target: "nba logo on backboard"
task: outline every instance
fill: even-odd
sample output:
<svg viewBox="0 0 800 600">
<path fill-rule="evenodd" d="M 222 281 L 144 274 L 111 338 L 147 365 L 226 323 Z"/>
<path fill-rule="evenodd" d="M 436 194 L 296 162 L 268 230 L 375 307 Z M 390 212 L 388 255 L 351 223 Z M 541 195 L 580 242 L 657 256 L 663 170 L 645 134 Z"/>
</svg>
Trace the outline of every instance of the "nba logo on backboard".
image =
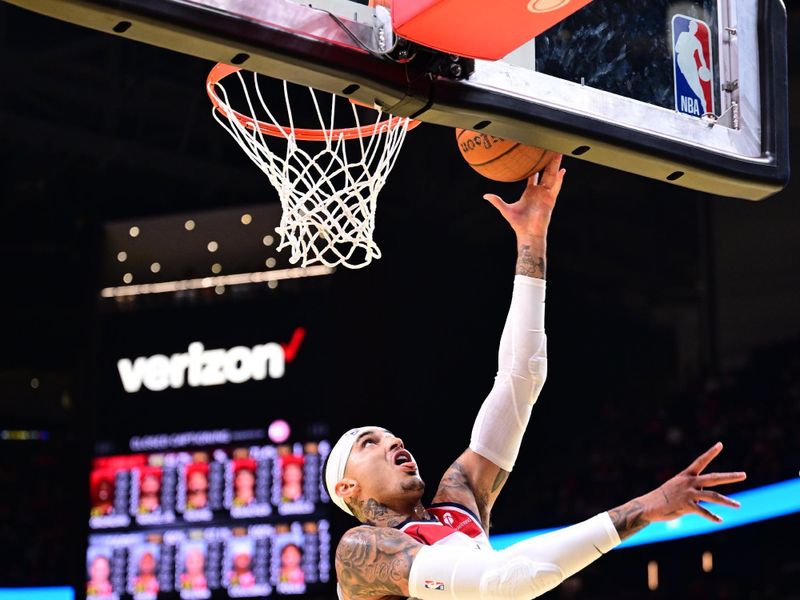
<svg viewBox="0 0 800 600">
<path fill-rule="evenodd" d="M 701 20 L 681 15 L 675 15 L 672 20 L 675 107 L 678 112 L 699 117 L 707 113 L 715 113 L 713 86 L 713 58 L 711 48 L 711 32 L 709 26 Z"/>
</svg>

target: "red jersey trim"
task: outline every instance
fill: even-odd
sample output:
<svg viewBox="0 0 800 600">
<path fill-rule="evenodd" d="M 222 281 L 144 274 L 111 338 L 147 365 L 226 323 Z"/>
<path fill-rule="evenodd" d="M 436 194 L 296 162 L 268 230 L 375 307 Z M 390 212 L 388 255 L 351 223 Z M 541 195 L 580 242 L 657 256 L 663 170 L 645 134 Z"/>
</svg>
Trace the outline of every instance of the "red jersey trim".
<svg viewBox="0 0 800 600">
<path fill-rule="evenodd" d="M 429 507 L 427 511 L 435 517 L 437 521 L 407 521 L 395 527 L 421 543 L 427 545 L 434 545 L 456 532 L 462 533 L 471 538 L 477 538 L 485 533 L 479 521 L 472 511 L 460 505 L 451 503 L 438 503 Z"/>
<path fill-rule="evenodd" d="M 482 528 L 481 523 L 480 517 L 470 509 L 463 505 L 458 503 L 450 502 L 443 502 L 439 503 L 430 504 L 429 508 L 451 507 L 463 512 L 470 517 Z"/>
</svg>

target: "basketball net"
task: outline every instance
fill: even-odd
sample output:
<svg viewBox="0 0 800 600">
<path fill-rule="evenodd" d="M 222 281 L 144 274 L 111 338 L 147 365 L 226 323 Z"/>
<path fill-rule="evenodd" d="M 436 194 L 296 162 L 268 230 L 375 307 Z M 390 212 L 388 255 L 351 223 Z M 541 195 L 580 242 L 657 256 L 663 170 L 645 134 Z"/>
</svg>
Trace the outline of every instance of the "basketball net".
<svg viewBox="0 0 800 600">
<path fill-rule="evenodd" d="M 276 231 L 281 238 L 277 250 L 290 249 L 290 262 L 304 267 L 315 264 L 361 268 L 382 256 L 374 239 L 376 199 L 394 165 L 408 130 L 419 123 L 406 118 L 393 117 L 376 108 L 377 115 L 374 123 L 362 124 L 356 105 L 330 94 L 330 107 L 317 96 L 326 94 L 307 87 L 320 126 L 318 130 L 296 128 L 291 108 L 290 87 L 283 81 L 283 97 L 289 125 L 280 125 L 267 105 L 259 85 L 259 76 L 253 72 L 250 85 L 238 68 L 220 64 L 208 76 L 207 91 L 215 107 L 213 113 L 215 120 L 223 126 L 254 163 L 263 171 L 278 194 L 282 207 L 282 217 Z M 247 115 L 231 108 L 228 94 L 220 79 L 235 73 L 243 92 Z M 335 129 L 337 104 L 345 104 L 343 110 L 352 112 L 355 128 Z M 267 118 L 259 121 L 255 109 L 262 110 Z M 298 141 L 309 142 L 301 146 Z"/>
</svg>

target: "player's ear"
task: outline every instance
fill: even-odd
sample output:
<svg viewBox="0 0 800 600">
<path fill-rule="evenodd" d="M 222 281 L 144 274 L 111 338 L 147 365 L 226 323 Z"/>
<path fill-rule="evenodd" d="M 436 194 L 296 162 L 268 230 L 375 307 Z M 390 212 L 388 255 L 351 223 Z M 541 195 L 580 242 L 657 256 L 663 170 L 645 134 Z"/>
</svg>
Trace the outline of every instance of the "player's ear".
<svg viewBox="0 0 800 600">
<path fill-rule="evenodd" d="M 346 478 L 339 481 L 335 486 L 334 490 L 337 495 L 345 499 L 353 497 L 358 487 L 358 484 L 356 480 Z"/>
</svg>

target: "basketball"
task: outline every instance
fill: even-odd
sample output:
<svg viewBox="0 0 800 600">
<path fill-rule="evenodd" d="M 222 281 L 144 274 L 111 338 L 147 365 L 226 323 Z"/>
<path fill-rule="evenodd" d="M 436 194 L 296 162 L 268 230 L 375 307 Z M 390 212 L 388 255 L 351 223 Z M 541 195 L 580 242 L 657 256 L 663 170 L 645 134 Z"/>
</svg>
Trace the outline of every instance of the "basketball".
<svg viewBox="0 0 800 600">
<path fill-rule="evenodd" d="M 526 179 L 546 166 L 555 153 L 551 151 L 490 135 L 462 129 L 456 129 L 456 137 L 459 149 L 466 162 L 476 171 L 485 177 L 499 182 L 513 182 Z"/>
<path fill-rule="evenodd" d="M 704 66 L 699 68 L 698 73 L 699 78 L 703 81 L 709 81 L 711 78 L 711 74 L 710 70 L 706 67 L 705 68 Z"/>
</svg>

